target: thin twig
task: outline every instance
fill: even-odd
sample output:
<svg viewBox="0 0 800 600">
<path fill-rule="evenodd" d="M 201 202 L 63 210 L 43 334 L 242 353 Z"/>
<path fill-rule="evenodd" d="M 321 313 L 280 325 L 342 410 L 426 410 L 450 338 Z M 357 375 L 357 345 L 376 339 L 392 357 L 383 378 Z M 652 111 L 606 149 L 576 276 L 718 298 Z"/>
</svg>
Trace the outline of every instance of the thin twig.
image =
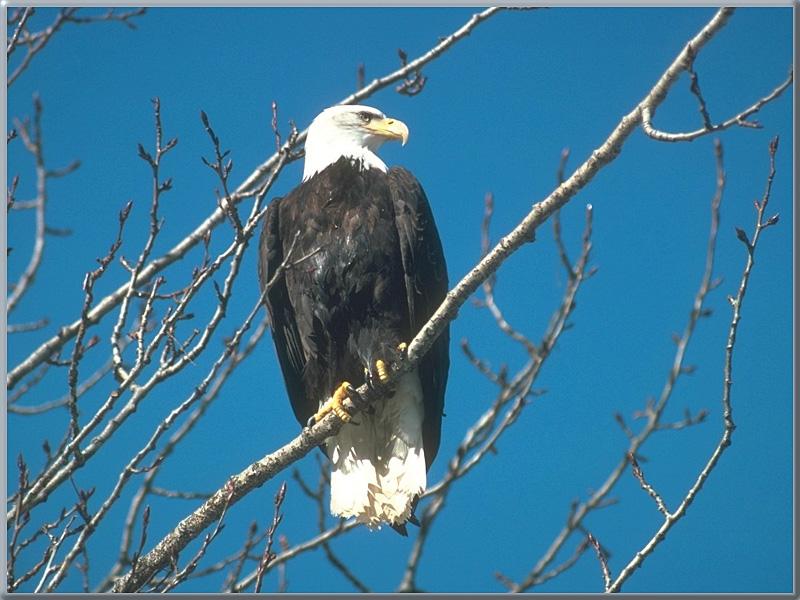
<svg viewBox="0 0 800 600">
<path fill-rule="evenodd" d="M 710 209 L 711 217 L 705 259 L 705 266 L 698 291 L 695 296 L 687 324 L 682 335 L 676 341 L 676 351 L 671 367 L 657 403 L 649 404 L 645 414 L 647 421 L 639 433 L 629 437 L 629 444 L 628 448 L 601 486 L 585 501 L 572 508 L 566 523 L 556 536 L 544 554 L 513 591 L 524 592 L 537 583 L 539 579 L 574 532 L 580 529 L 584 520 L 588 514 L 604 505 L 608 495 L 624 473 L 628 465 L 628 455 L 635 455 L 650 436 L 660 425 L 661 416 L 667 405 L 679 377 L 683 372 L 683 363 L 685 354 L 699 319 L 708 315 L 704 306 L 706 295 L 718 285 L 712 278 L 714 261 L 719 224 L 719 213 L 725 182 L 722 147 L 717 140 L 715 146 L 716 178 L 716 186 Z"/>
<path fill-rule="evenodd" d="M 690 91 L 694 94 L 698 101 L 700 114 L 703 121 L 703 125 L 705 129 L 711 129 L 713 126 L 710 116 L 708 112 L 706 102 L 700 89 L 698 76 L 693 67 L 694 57 L 690 55 L 689 60 L 691 61 L 687 68 L 690 79 Z"/>
<path fill-rule="evenodd" d="M 556 210 L 552 216 L 554 238 L 562 264 L 570 276 L 572 276 L 572 263 L 568 256 L 568 254 L 562 238 L 561 231 L 560 210 Z M 556 181 L 559 186 L 564 183 L 564 173 L 566 165 L 570 152 L 568 148 L 564 148 L 561 153 L 559 164 L 556 175 Z"/>
<path fill-rule="evenodd" d="M 29 17 L 33 15 L 35 11 L 35 7 L 25 7 L 12 36 L 8 42 L 7 47 L 7 59 L 11 56 L 16 48 L 18 39 L 20 34 L 25 27 L 25 25 Z"/>
<path fill-rule="evenodd" d="M 278 566 L 308 551 L 313 550 L 319 547 L 324 543 L 336 537 L 347 533 L 358 527 L 361 524 L 354 520 L 348 521 L 340 521 L 336 526 L 332 527 L 312 538 L 278 554 L 271 563 L 272 568 Z M 255 570 L 244 577 L 234 585 L 232 591 L 237 592 L 244 591 L 254 582 L 256 575 Z"/>
<path fill-rule="evenodd" d="M 159 216 L 159 208 L 161 196 L 172 189 L 171 177 L 163 181 L 159 178 L 162 158 L 179 143 L 177 138 L 172 138 L 163 144 L 163 132 L 160 99 L 157 97 L 152 99 L 154 115 L 155 140 L 154 147 L 155 152 L 151 155 L 140 143 L 138 147 L 138 156 L 150 166 L 152 178 L 152 186 L 148 237 L 134 266 L 128 268 L 131 274 L 127 291 L 121 300 L 121 307 L 111 335 L 112 360 L 118 381 L 125 381 L 131 374 L 123 368 L 122 349 L 120 338 L 128 316 L 131 299 L 136 289 L 136 282 L 150 254 L 163 223 Z M 147 325 L 146 316 L 142 315 L 137 333 L 139 344 L 143 342 L 144 329 Z M 148 311 L 153 302 L 151 298 L 143 311 Z M 151 290 L 151 295 L 155 293 L 155 285 Z M 136 357 L 142 359 L 141 352 Z M 122 264 L 127 266 L 127 262 L 123 260 Z"/>
<path fill-rule="evenodd" d="M 604 583 L 604 589 L 608 592 L 611 585 L 611 577 L 605 553 L 603 551 L 597 539 L 590 533 L 588 533 L 587 538 L 595 550 L 598 560 L 600 564 Z"/>
<path fill-rule="evenodd" d="M 506 367 L 502 367 L 499 372 L 495 373 L 487 363 L 476 356 L 470 347 L 467 339 L 463 338 L 460 345 L 467 358 L 476 369 L 494 383 L 501 386 L 507 385 L 507 376 Z"/>
<path fill-rule="evenodd" d="M 33 33 L 26 31 L 20 35 L 23 29 L 20 25 L 15 32 L 13 46 L 10 41 L 7 47 L 7 57 L 9 57 L 17 45 L 24 44 L 27 48 L 27 53 L 14 70 L 8 75 L 7 87 L 11 86 L 30 65 L 32 60 L 39 54 L 65 23 L 84 24 L 115 21 L 124 23 L 128 28 L 135 29 L 135 24 L 130 20 L 146 13 L 146 8 L 134 9 L 125 13 L 115 13 L 113 8 L 103 15 L 82 17 L 76 16 L 79 8 L 71 7 L 61 9 L 52 23 L 43 30 Z"/>
<path fill-rule="evenodd" d="M 663 500 L 656 490 L 646 480 L 643 472 L 633 452 L 628 454 L 628 459 L 631 465 L 632 472 L 642 487 L 655 502 L 659 511 L 666 517 L 671 516 Z"/>
<path fill-rule="evenodd" d="M 223 585 L 223 590 L 228 592 L 232 591 L 232 586 L 239 578 L 242 569 L 252 550 L 257 542 L 256 535 L 258 528 L 254 520 L 249 527 L 247 536 L 242 550 L 234 556 L 230 562 L 224 562 L 224 564 L 220 564 L 220 569 L 235 561 L 234 568 L 228 574 Z M 266 535 L 266 530 L 263 535 Z"/>
<path fill-rule="evenodd" d="M 477 306 L 488 308 L 500 330 L 513 340 L 523 345 L 529 355 L 534 358 L 538 353 L 536 346 L 526 337 L 509 324 L 495 300 L 494 289 L 496 279 L 492 274 L 483 283 L 484 298 L 479 302 Z M 484 215 L 481 228 L 482 257 L 488 253 L 490 246 L 490 224 L 494 209 L 494 201 L 492 193 L 488 193 L 485 197 Z"/>
<path fill-rule="evenodd" d="M 99 266 L 94 270 L 87 273 L 84 279 L 83 287 L 85 295 L 81 316 L 81 325 L 77 334 L 69 364 L 67 379 L 69 388 L 69 398 L 67 404 L 70 414 L 70 435 L 73 440 L 79 432 L 77 403 L 78 395 L 78 371 L 79 363 L 83 357 L 86 350 L 96 343 L 95 338 L 84 346 L 83 341 L 86 332 L 91 325 L 88 316 L 94 298 L 93 293 L 95 283 L 104 275 L 109 265 L 113 260 L 122 243 L 122 237 L 125 225 L 130 214 L 132 202 L 128 202 L 120 212 L 118 218 L 118 228 L 117 235 L 108 252 L 103 258 L 98 259 Z"/>
<path fill-rule="evenodd" d="M 26 148 L 34 156 L 36 168 L 36 197 L 34 204 L 36 211 L 36 219 L 34 241 L 34 246 L 27 266 L 17 282 L 11 286 L 12 290 L 7 299 L 6 311 L 8 315 L 15 309 L 23 295 L 28 291 L 35 278 L 42 261 L 45 243 L 45 234 L 46 230 L 45 211 L 48 198 L 47 189 L 47 171 L 44 158 L 41 121 L 43 109 L 41 101 L 38 95 L 34 95 L 33 101 L 34 107 L 33 123 L 15 121 L 15 126 Z M 16 184 L 12 183 L 11 198 Z"/>
<path fill-rule="evenodd" d="M 45 317 L 36 321 L 16 324 L 9 324 L 7 327 L 7 334 L 24 333 L 37 331 L 45 327 L 49 324 L 49 319 Z"/>
<path fill-rule="evenodd" d="M 175 499 L 188 499 L 193 500 L 200 499 L 204 500 L 210 497 L 211 493 L 195 492 L 186 492 L 170 490 L 154 486 L 149 490 L 153 495 Z"/>
<path fill-rule="evenodd" d="M 770 167 L 764 194 L 760 203 L 756 201 L 756 222 L 751 240 L 746 243 L 747 258 L 736 296 L 732 301 L 732 314 L 724 356 L 722 403 L 723 431 L 720 440 L 694 483 L 673 513 L 666 515 L 664 522 L 649 541 L 641 548 L 621 571 L 612 584 L 605 589 L 610 592 L 619 592 L 623 584 L 641 565 L 644 561 L 665 538 L 670 529 L 681 520 L 717 464 L 721 456 L 730 445 L 735 426 L 732 416 L 731 391 L 732 383 L 732 362 L 739 323 L 741 319 L 741 310 L 754 262 L 754 254 L 762 233 L 767 228 L 777 223 L 777 217 L 763 218 L 770 198 L 772 185 L 775 174 L 775 156 L 778 145 L 778 138 L 774 137 L 769 146 Z"/>
<path fill-rule="evenodd" d="M 205 112 L 201 110 L 200 113 L 202 123 L 214 146 L 215 158 L 214 163 L 201 156 L 201 158 L 205 165 L 215 172 L 220 180 L 224 193 L 223 197 L 218 195 L 218 201 L 222 209 L 229 218 L 237 236 L 237 239 L 241 239 L 243 232 L 242 224 L 236 207 L 231 200 L 231 195 L 228 188 L 228 179 L 233 167 L 232 159 L 226 159 L 230 153 L 230 150 L 222 151 L 220 147 L 220 140 L 215 133 Z"/>
<path fill-rule="evenodd" d="M 258 566 L 255 584 L 255 593 L 261 593 L 261 590 L 264 574 L 267 568 L 276 555 L 271 550 L 273 543 L 274 534 L 283 517 L 280 510 L 285 497 L 287 487 L 284 481 L 275 496 L 274 505 L 274 513 L 273 518 L 267 533 L 267 538 L 266 545 Z"/>
</svg>

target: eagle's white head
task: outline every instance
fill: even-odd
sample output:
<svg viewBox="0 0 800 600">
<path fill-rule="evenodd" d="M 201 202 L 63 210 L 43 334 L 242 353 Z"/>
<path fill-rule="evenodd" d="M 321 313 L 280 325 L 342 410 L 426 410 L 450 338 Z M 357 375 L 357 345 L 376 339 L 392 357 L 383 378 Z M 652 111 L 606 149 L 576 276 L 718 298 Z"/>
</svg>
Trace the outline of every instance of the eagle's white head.
<svg viewBox="0 0 800 600">
<path fill-rule="evenodd" d="M 396 119 L 388 118 L 376 108 L 360 105 L 338 105 L 326 109 L 315 118 L 309 128 L 305 146 L 304 181 L 344 156 L 361 160 L 364 168 L 376 168 L 386 171 L 386 165 L 375 153 L 384 142 L 391 140 L 400 140 L 404 146 L 410 132 L 404 123 Z"/>
</svg>

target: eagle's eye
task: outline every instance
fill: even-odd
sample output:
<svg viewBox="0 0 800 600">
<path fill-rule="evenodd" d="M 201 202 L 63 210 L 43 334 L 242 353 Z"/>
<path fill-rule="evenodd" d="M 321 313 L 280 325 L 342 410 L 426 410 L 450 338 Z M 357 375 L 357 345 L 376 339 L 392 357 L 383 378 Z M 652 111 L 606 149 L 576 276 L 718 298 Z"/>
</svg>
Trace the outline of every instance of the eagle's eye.
<svg viewBox="0 0 800 600">
<path fill-rule="evenodd" d="M 360 118 L 362 122 L 367 123 L 369 123 L 374 117 L 375 116 L 371 113 L 366 111 L 362 111 L 358 113 L 358 117 Z"/>
</svg>

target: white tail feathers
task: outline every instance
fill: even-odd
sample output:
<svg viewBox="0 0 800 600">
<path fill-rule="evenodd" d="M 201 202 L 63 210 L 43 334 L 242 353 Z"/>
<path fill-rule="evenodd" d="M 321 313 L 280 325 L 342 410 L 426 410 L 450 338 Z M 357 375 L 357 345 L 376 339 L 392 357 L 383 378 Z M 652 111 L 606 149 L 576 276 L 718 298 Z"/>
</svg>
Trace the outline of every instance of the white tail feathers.
<svg viewBox="0 0 800 600">
<path fill-rule="evenodd" d="M 413 499 L 426 488 L 426 469 L 422 433 L 424 411 L 421 387 L 417 372 L 413 371 L 402 376 L 398 381 L 395 396 L 376 402 L 374 414 L 361 413 L 357 418 L 359 425 L 345 424 L 337 435 L 326 442 L 327 449 L 332 461 L 331 490 L 331 512 L 335 515 L 355 518 L 372 529 L 380 527 L 381 523 L 402 524 L 410 517 Z"/>
</svg>

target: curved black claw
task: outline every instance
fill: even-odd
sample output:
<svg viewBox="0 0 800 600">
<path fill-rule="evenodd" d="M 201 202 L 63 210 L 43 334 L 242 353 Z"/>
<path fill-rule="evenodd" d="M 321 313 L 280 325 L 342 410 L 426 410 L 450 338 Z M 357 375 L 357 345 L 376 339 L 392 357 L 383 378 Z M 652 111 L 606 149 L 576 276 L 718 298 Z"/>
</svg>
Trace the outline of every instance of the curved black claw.
<svg viewBox="0 0 800 600">
<path fill-rule="evenodd" d="M 348 384 L 346 390 L 348 397 L 359 410 L 367 414 L 374 414 L 374 408 L 371 403 L 366 400 L 358 391 L 356 388 Z"/>
<path fill-rule="evenodd" d="M 415 514 L 416 508 L 418 504 L 420 499 L 420 495 L 416 495 L 412 502 L 410 514 L 406 521 L 420 528 L 420 523 L 418 519 Z"/>
<path fill-rule="evenodd" d="M 365 383 L 370 390 L 370 391 L 378 393 L 382 390 L 382 384 L 379 379 L 375 376 L 371 370 L 365 368 Z"/>
<path fill-rule="evenodd" d="M 385 382 L 383 378 L 387 378 L 394 367 L 379 359 L 375 364 L 372 369 L 368 369 L 365 377 L 366 383 L 369 389 L 376 394 L 392 396 L 396 390 L 396 382 Z"/>
<path fill-rule="evenodd" d="M 408 535 L 406 525 L 405 523 L 400 524 L 396 524 L 390 523 L 390 527 L 396 531 L 396 532 L 402 536 L 407 537 Z"/>
</svg>

